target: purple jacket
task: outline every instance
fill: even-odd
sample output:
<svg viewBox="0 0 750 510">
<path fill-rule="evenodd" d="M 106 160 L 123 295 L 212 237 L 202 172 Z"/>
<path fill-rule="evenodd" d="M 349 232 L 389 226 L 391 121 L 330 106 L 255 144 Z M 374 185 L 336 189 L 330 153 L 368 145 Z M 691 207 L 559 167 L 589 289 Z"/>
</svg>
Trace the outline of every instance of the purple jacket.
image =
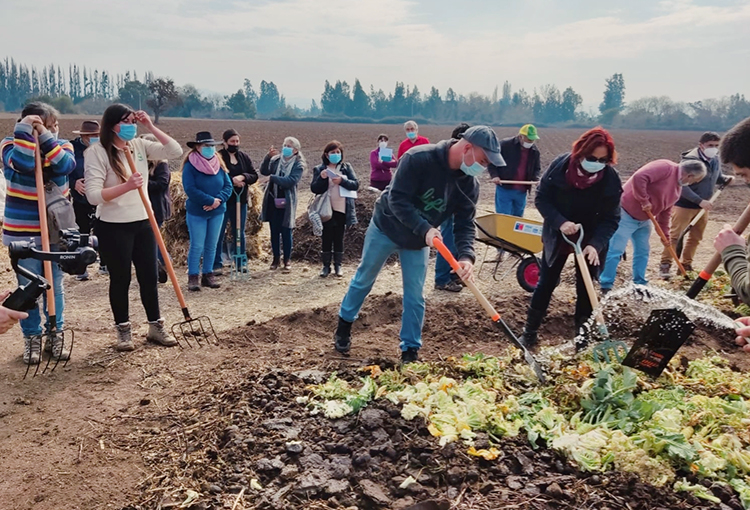
<svg viewBox="0 0 750 510">
<path fill-rule="evenodd" d="M 370 179 L 372 181 L 387 182 L 391 182 L 391 169 L 398 167 L 398 162 L 394 160 L 387 162 L 379 162 L 379 148 L 377 148 L 370 153 L 371 174 Z"/>
</svg>

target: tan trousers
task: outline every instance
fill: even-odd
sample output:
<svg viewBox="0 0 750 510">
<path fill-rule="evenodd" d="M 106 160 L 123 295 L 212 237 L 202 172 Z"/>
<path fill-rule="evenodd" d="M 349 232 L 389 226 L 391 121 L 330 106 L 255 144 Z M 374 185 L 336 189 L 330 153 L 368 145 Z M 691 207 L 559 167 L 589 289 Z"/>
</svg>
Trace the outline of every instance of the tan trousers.
<svg viewBox="0 0 750 510">
<path fill-rule="evenodd" d="M 669 234 L 672 247 L 676 249 L 679 238 L 689 224 L 702 209 L 691 209 L 674 206 L 671 213 L 670 232 Z M 708 211 L 702 217 L 691 229 L 683 241 L 682 263 L 692 265 L 693 259 L 697 249 L 703 237 L 708 220 Z M 664 248 L 661 259 L 661 263 L 671 263 L 673 260 L 668 250 Z"/>
</svg>

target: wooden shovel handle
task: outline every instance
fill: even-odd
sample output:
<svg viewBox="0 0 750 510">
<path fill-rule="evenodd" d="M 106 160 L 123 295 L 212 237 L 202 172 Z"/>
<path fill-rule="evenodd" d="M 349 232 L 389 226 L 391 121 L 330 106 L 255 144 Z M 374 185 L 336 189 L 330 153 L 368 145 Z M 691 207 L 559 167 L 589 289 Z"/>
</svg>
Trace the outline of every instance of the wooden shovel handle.
<svg viewBox="0 0 750 510">
<path fill-rule="evenodd" d="M 678 268 L 680 272 L 683 276 L 687 276 L 687 273 L 684 267 L 680 261 L 670 241 L 666 236 L 664 232 L 653 214 L 650 210 L 645 211 L 649 218 L 653 224 L 655 229 L 657 233 L 675 261 Z"/>
<path fill-rule="evenodd" d="M 576 251 L 575 255 L 576 259 L 592 308 L 592 309 L 596 310 L 599 306 L 598 298 L 585 257 L 581 251 Z M 596 320 L 601 325 L 605 324 L 604 318 L 602 313 L 600 310 L 596 316 Z"/>
<path fill-rule="evenodd" d="M 47 214 L 45 188 L 43 177 L 43 170 L 41 156 L 41 149 L 39 143 L 38 135 L 35 133 L 35 176 L 38 204 L 38 212 L 40 224 L 40 231 L 42 250 L 46 252 L 50 252 L 50 239 Z M 51 261 L 44 261 L 43 264 L 45 278 L 49 284 L 49 288 L 47 291 L 47 308 L 50 318 L 56 316 L 54 293 L 54 284 Z M 56 324 L 52 325 L 52 320 L 50 319 L 50 329 L 54 329 Z"/>
<path fill-rule="evenodd" d="M 191 320 L 185 299 L 178 282 L 170 256 L 166 247 L 157 222 L 154 213 L 143 186 L 138 188 L 138 192 L 144 207 L 147 213 L 149 221 L 163 259 L 165 267 L 171 281 L 184 316 L 186 320 Z M 128 144 L 124 151 L 130 170 L 132 174 L 139 173 L 137 169 L 130 150 L 130 146 Z"/>
</svg>

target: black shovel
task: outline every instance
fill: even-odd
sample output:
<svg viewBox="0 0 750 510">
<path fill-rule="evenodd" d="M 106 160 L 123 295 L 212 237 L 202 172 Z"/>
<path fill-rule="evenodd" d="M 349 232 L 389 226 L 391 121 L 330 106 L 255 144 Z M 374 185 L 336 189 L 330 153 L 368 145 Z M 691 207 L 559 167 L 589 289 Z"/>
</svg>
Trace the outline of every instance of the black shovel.
<svg viewBox="0 0 750 510">
<path fill-rule="evenodd" d="M 677 309 L 657 309 L 652 311 L 649 317 L 641 330 L 639 338 L 635 343 L 621 365 L 632 367 L 656 378 L 660 375 L 674 355 L 690 336 L 696 327 L 683 312 Z"/>
</svg>

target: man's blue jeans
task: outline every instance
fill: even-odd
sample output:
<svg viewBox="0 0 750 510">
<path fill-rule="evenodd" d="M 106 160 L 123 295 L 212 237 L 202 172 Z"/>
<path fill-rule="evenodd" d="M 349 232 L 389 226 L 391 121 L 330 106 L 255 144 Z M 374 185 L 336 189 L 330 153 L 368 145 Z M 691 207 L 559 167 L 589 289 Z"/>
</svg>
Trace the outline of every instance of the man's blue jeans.
<svg viewBox="0 0 750 510">
<path fill-rule="evenodd" d="M 221 269 L 223 265 L 222 262 L 222 256 L 225 248 L 229 249 L 228 254 L 231 261 L 237 251 L 236 246 L 236 204 L 227 204 L 227 210 L 224 216 L 221 228 L 219 241 L 218 241 L 214 263 L 214 269 Z M 246 245 L 245 228 L 247 213 L 247 204 L 240 204 L 240 222 L 241 226 L 240 230 L 240 254 L 246 254 Z M 226 236 L 227 225 L 229 225 L 231 236 Z M 226 245 L 227 238 L 232 241 L 230 245 Z"/>
<path fill-rule="evenodd" d="M 633 240 L 633 279 L 634 283 L 643 285 L 647 284 L 646 273 L 650 250 L 649 240 L 651 231 L 651 220 L 636 220 L 622 208 L 620 222 L 617 230 L 611 239 L 606 260 L 600 279 L 602 289 L 612 289 L 616 276 L 617 268 L 629 240 Z"/>
<path fill-rule="evenodd" d="M 438 253 L 436 258 L 435 271 L 435 285 L 447 285 L 452 279 L 452 269 L 447 261 Z M 456 258 L 456 251 L 453 232 L 453 216 L 451 216 L 441 224 L 440 228 L 443 242 Z"/>
<path fill-rule="evenodd" d="M 208 217 L 193 215 L 187 213 L 186 220 L 189 232 L 190 242 L 188 257 L 188 275 L 195 275 L 200 274 L 201 260 L 201 256 L 203 259 L 203 274 L 212 273 L 218 240 L 222 223 L 225 215 L 218 214 Z"/>
<path fill-rule="evenodd" d="M 421 334 L 424 321 L 425 305 L 423 290 L 426 277 L 429 255 L 428 247 L 417 250 L 402 249 L 392 241 L 371 221 L 366 233 L 361 261 L 340 307 L 339 316 L 347 322 L 355 322 L 365 299 L 371 290 L 380 271 L 390 255 L 397 252 L 401 263 L 403 286 L 403 301 L 402 322 L 400 334 L 400 346 L 402 351 L 412 348 L 418 349 L 422 346 Z"/>
<path fill-rule="evenodd" d="M 64 300 L 63 273 L 58 264 L 52 261 L 52 270 L 55 301 L 56 326 L 58 330 L 62 329 L 64 324 L 63 314 L 64 310 Z M 24 337 L 42 334 L 41 314 L 38 301 L 31 310 L 27 310 L 28 318 L 21 320 L 20 324 Z M 36 274 L 44 276 L 43 262 L 41 261 L 29 258 L 30 259 L 22 259 L 18 262 L 20 266 Z M 45 292 L 42 297 L 42 305 L 45 316 L 44 332 L 49 330 L 49 319 L 47 305 L 47 293 Z M 19 275 L 17 278 L 19 285 L 23 285 L 28 284 L 29 280 Z M 53 245 L 49 248 L 55 252 L 58 248 Z"/>
<path fill-rule="evenodd" d="M 527 192 L 524 190 L 516 190 L 507 188 L 502 186 L 496 185 L 495 196 L 495 209 L 496 213 L 523 217 L 527 199 Z"/>
</svg>

